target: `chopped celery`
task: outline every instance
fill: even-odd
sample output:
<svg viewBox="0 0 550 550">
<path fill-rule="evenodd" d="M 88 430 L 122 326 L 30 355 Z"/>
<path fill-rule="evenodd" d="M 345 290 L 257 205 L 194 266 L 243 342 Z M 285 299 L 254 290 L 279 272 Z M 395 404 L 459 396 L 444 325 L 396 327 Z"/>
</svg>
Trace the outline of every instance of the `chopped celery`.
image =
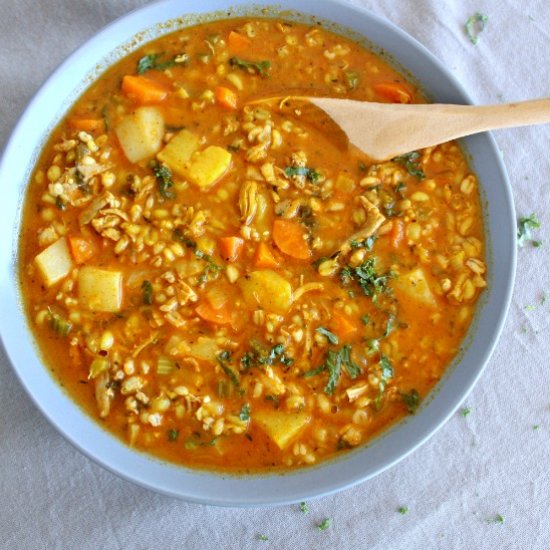
<svg viewBox="0 0 550 550">
<path fill-rule="evenodd" d="M 53 331 L 60 336 L 65 337 L 68 335 L 72 328 L 72 324 L 68 321 L 64 319 L 59 315 L 51 311 L 49 313 L 49 324 Z"/>
</svg>

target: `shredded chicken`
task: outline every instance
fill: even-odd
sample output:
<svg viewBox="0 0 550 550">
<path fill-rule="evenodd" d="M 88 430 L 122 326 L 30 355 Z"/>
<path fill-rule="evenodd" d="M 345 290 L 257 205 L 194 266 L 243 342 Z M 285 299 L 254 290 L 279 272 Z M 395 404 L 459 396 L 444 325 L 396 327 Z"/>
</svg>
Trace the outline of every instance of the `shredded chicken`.
<svg viewBox="0 0 550 550">
<path fill-rule="evenodd" d="M 386 219 L 380 212 L 377 207 L 364 197 L 361 195 L 360 200 L 362 205 L 366 211 L 367 217 L 364 227 L 359 231 L 347 238 L 340 246 L 335 253 L 346 254 L 352 249 L 350 243 L 353 241 L 363 241 L 374 234 L 381 225 Z"/>
</svg>

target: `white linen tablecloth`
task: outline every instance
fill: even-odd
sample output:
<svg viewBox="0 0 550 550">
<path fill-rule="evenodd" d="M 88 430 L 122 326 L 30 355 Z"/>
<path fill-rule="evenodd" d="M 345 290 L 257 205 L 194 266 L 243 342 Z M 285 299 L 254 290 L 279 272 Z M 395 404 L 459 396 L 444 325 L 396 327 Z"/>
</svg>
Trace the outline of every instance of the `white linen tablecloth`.
<svg viewBox="0 0 550 550">
<path fill-rule="evenodd" d="M 225 509 L 189 504 L 144 490 L 116 477 L 79 453 L 44 419 L 21 388 L 4 355 L 0 352 L 0 548 L 10 549 L 177 549 L 333 548 L 344 549 L 550 549 L 550 337 L 550 300 L 541 304 L 543 291 L 550 291 L 550 200 L 550 126 L 503 130 L 495 134 L 512 182 L 518 215 L 537 214 L 543 225 L 537 236 L 544 241 L 541 249 L 528 246 L 519 251 L 518 273 L 512 306 L 499 344 L 479 383 L 464 404 L 472 410 L 468 416 L 455 415 L 430 441 L 392 469 L 344 493 L 310 502 L 307 516 L 296 506 L 253 510 Z M 425 45 L 457 76 L 476 104 L 550 96 L 550 6 L 547 0 L 460 0 L 353 0 L 357 3 L 391 20 Z M 0 0 L 0 147 L 3 147 L 19 115 L 46 76 L 75 48 L 111 20 L 146 2 L 139 0 L 17 0 Z M 490 18 L 475 47 L 465 36 L 464 22 L 478 10 Z M 331 527 L 324 532 L 315 527 L 326 517 L 333 519 Z M 405 515 L 396 511 L 401 505 L 409 509 Z M 500 513 L 504 523 L 494 520 Z M 261 533 L 270 540 L 258 540 Z"/>
</svg>

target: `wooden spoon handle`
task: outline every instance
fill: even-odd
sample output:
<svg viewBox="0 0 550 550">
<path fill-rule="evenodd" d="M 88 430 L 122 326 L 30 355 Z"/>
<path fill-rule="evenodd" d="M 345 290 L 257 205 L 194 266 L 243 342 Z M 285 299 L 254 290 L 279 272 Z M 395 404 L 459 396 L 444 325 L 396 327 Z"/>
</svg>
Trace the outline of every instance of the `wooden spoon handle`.
<svg viewBox="0 0 550 550">
<path fill-rule="evenodd" d="M 511 127 L 546 123 L 550 122 L 550 98 L 496 105 L 480 106 L 458 105 L 429 105 L 430 117 L 432 112 L 442 124 L 450 124 L 451 126 L 442 131 L 455 133 L 459 137 L 489 130 Z M 423 104 L 417 107 L 425 107 Z"/>
<path fill-rule="evenodd" d="M 488 130 L 501 128 L 550 122 L 550 98 L 516 103 L 486 106 L 453 105 L 441 104 L 416 104 L 412 105 L 369 103 L 350 100 L 335 100 L 328 98 L 309 98 L 309 101 L 325 111 L 346 133 L 353 144 L 362 149 L 375 160 L 383 160 L 421 148 L 433 146 L 458 138 Z"/>
</svg>

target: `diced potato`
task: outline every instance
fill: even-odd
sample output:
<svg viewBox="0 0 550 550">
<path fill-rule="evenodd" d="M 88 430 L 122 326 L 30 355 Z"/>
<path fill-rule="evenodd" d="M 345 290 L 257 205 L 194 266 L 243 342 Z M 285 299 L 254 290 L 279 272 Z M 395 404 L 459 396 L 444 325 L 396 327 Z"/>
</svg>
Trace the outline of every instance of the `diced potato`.
<svg viewBox="0 0 550 550">
<path fill-rule="evenodd" d="M 355 188 L 355 182 L 353 178 L 346 172 L 342 172 L 338 175 L 335 186 L 337 190 L 342 191 L 340 192 L 348 193 L 352 192 Z"/>
<path fill-rule="evenodd" d="M 194 342 L 189 344 L 189 354 L 194 357 L 198 359 L 215 362 L 220 351 L 219 347 L 215 339 L 206 337 L 200 337 Z"/>
<path fill-rule="evenodd" d="M 277 411 L 259 411 L 253 415 L 253 419 L 261 428 L 277 445 L 282 451 L 286 448 L 292 440 L 310 421 L 310 417 L 306 412 L 288 413 Z"/>
<path fill-rule="evenodd" d="M 122 304 L 122 273 L 117 271 L 113 271 L 90 266 L 85 266 L 80 269 L 78 277 L 78 294 L 81 305 L 93 311 L 104 312 L 116 312 L 120 311 Z"/>
<path fill-rule="evenodd" d="M 117 136 L 121 146 L 127 158 L 132 162 L 138 162 L 152 156 L 158 152 L 162 144 L 162 140 L 164 132 L 164 120 L 161 111 L 155 107 L 140 107 L 131 114 L 122 118 L 115 130 Z"/>
<path fill-rule="evenodd" d="M 198 148 L 200 140 L 198 136 L 188 130 L 184 129 L 174 136 L 170 141 L 157 155 L 158 159 L 168 165 L 172 171 L 183 177 L 186 177 L 186 165 L 191 158 L 193 154 Z"/>
<path fill-rule="evenodd" d="M 187 165 L 182 175 L 198 186 L 202 189 L 206 189 L 210 187 L 220 179 L 224 175 L 231 165 L 231 154 L 223 148 L 216 146 L 209 146 L 201 152 L 194 155 L 192 159 Z"/>
<path fill-rule="evenodd" d="M 432 306 L 436 307 L 437 303 L 435 297 L 430 288 L 425 274 L 422 268 L 417 268 L 409 272 L 398 277 L 393 283 L 394 289 L 398 290 L 409 296 L 410 298 L 426 305 Z"/>
<path fill-rule="evenodd" d="M 74 266 L 67 242 L 65 237 L 62 237 L 38 254 L 35 259 L 36 264 L 45 283 L 49 287 L 60 281 L 68 275 Z"/>
<path fill-rule="evenodd" d="M 245 300 L 250 307 L 255 307 L 259 306 L 270 313 L 284 314 L 288 312 L 293 302 L 293 294 L 291 285 L 285 278 L 273 271 L 269 270 L 260 270 L 249 273 L 246 277 L 239 280 L 238 283 L 244 296 Z"/>
</svg>

